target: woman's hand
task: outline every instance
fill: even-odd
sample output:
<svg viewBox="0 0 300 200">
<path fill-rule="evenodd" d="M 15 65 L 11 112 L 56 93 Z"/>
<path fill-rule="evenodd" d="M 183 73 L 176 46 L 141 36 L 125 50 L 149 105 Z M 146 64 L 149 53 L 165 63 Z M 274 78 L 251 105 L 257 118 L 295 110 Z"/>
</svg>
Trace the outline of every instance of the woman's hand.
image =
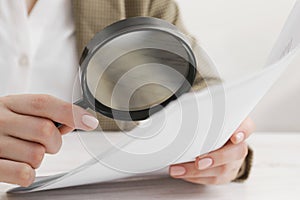
<svg viewBox="0 0 300 200">
<path fill-rule="evenodd" d="M 48 95 L 17 95 L 13 96 L 0 97 L 0 182 L 17 184 L 25 187 L 30 185 L 35 179 L 35 169 L 39 167 L 41 163 L 45 153 L 54 154 L 58 152 L 62 144 L 62 135 L 75 129 L 92 130 L 96 128 L 98 124 L 98 120 L 93 117 L 90 113 L 79 107 L 69 103 L 60 100 Z M 54 125 L 53 121 L 65 124 L 59 129 Z"/>
<path fill-rule="evenodd" d="M 240 126 L 232 136 L 225 146 L 217 150 L 196 158 L 195 162 L 186 163 L 170 166 L 170 175 L 174 178 L 178 179 L 182 179 L 188 182 L 199 184 L 212 185 L 229 183 L 235 179 L 248 153 L 248 147 L 245 141 L 255 129 L 255 126 L 253 122 L 250 118 L 247 118 Z"/>
</svg>

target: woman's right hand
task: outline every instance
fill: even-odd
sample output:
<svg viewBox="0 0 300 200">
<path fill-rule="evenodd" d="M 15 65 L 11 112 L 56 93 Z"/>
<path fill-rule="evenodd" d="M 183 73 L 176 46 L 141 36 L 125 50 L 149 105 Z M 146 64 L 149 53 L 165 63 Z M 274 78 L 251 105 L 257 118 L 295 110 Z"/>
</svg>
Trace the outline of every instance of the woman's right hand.
<svg viewBox="0 0 300 200">
<path fill-rule="evenodd" d="M 16 184 L 26 187 L 32 184 L 35 178 L 35 169 L 39 167 L 41 163 L 45 153 L 54 154 L 58 152 L 62 144 L 62 135 L 67 133 L 75 129 L 87 130 L 94 130 L 98 125 L 98 120 L 85 110 L 79 107 L 48 95 L 14 95 L 12 96 L 0 97 L 0 182 Z M 53 122 L 58 122 L 64 125 L 58 129 Z"/>
</svg>

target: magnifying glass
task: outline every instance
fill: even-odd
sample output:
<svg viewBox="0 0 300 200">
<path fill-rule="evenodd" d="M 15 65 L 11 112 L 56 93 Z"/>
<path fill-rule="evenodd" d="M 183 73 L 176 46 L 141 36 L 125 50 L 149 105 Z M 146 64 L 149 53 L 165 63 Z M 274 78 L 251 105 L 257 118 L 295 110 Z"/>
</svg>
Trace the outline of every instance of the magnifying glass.
<svg viewBox="0 0 300 200">
<path fill-rule="evenodd" d="M 114 23 L 95 35 L 84 50 L 80 61 L 81 73 L 81 82 L 83 97 L 78 101 L 75 104 L 85 108 L 89 108 L 106 116 L 118 120 L 131 121 L 135 121 L 147 119 L 151 115 L 159 111 L 169 103 L 190 90 L 195 78 L 196 72 L 196 60 L 192 50 L 188 41 L 182 33 L 173 25 L 165 21 L 159 19 L 147 17 L 130 18 Z"/>
</svg>

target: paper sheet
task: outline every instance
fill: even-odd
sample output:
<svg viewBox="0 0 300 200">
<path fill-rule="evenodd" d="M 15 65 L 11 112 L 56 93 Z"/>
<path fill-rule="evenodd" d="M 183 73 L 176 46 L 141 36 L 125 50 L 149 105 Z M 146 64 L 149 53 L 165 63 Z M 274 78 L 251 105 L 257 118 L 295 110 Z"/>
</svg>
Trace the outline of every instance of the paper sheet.
<svg viewBox="0 0 300 200">
<path fill-rule="evenodd" d="M 60 188 L 118 180 L 125 178 L 135 177 L 158 174 L 166 174 L 167 167 L 171 164 L 193 161 L 198 156 L 219 148 L 224 145 L 231 135 L 239 125 L 248 115 L 283 72 L 296 55 L 299 54 L 300 32 L 300 25 L 297 20 L 300 19 L 300 2 L 296 4 L 272 52 L 267 67 L 258 73 L 236 82 L 214 87 L 197 93 L 192 93 L 186 94 L 181 97 L 177 101 L 173 102 L 162 111 L 155 114 L 148 120 L 132 131 L 125 133 L 78 133 L 78 136 L 85 148 L 94 158 L 83 165 L 67 173 L 53 176 L 38 181 L 28 188 L 16 188 L 10 191 L 13 193 L 23 193 Z"/>
</svg>

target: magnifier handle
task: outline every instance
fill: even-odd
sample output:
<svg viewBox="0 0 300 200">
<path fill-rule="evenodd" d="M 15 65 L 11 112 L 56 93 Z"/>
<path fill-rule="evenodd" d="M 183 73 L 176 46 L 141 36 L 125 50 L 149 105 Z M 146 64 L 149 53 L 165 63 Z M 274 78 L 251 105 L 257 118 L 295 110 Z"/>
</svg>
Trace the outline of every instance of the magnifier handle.
<svg viewBox="0 0 300 200">
<path fill-rule="evenodd" d="M 62 124 L 57 122 L 54 122 L 54 123 L 57 128 L 61 128 L 62 126 Z"/>
<path fill-rule="evenodd" d="M 84 99 L 81 99 L 79 100 L 74 103 L 73 104 L 83 108 L 86 109 L 88 108 L 88 106 L 86 102 L 85 103 Z M 58 122 L 54 122 L 55 126 L 58 128 L 62 127 L 64 125 Z"/>
<path fill-rule="evenodd" d="M 85 100 L 84 99 L 80 99 L 74 103 L 73 104 L 78 106 L 84 109 L 87 109 L 89 106 Z"/>
</svg>

